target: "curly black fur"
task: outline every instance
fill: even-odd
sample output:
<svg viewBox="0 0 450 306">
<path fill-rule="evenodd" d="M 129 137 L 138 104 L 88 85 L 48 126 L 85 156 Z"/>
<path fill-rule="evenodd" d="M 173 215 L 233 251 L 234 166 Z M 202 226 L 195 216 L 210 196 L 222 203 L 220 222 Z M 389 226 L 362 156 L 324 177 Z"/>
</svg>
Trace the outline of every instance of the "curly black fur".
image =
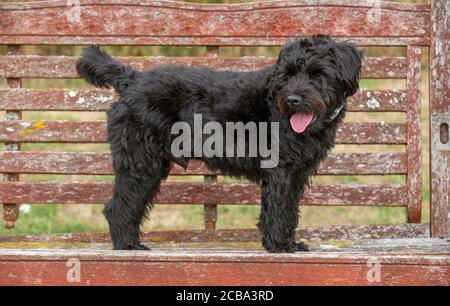
<svg viewBox="0 0 450 306">
<path fill-rule="evenodd" d="M 290 41 L 282 48 L 276 65 L 249 72 L 219 71 L 204 68 L 172 67 L 157 68 L 146 72 L 137 72 L 113 59 L 96 46 L 88 47 L 77 63 L 77 72 L 89 82 L 99 87 L 113 87 L 120 95 L 119 101 L 113 104 L 108 112 L 108 136 L 113 158 L 113 166 L 116 176 L 114 194 L 105 208 L 104 213 L 109 223 L 114 249 L 148 249 L 140 243 L 140 225 L 148 213 L 161 182 L 167 178 L 172 161 L 187 167 L 189 158 L 174 158 L 170 150 L 172 124 L 182 121 L 192 124 L 194 113 L 202 114 L 204 123 L 214 121 L 225 125 L 225 122 L 278 122 L 280 127 L 279 163 L 276 168 L 260 168 L 261 157 L 219 158 L 200 158 L 211 168 L 231 176 L 241 176 L 261 184 L 262 205 L 259 226 L 262 236 L 262 244 L 270 252 L 293 252 L 306 249 L 304 245 L 295 242 L 295 231 L 298 224 L 299 210 L 298 204 L 310 176 L 314 175 L 319 164 L 334 145 L 336 131 L 345 114 L 345 99 L 356 92 L 361 69 L 362 55 L 352 44 L 345 42 L 339 43 L 327 36 L 319 35 L 314 37 Z M 315 113 L 315 121 L 302 133 L 296 133 L 290 125 L 289 118 L 295 112 Z M 292 104 L 293 95 L 298 100 Z M 335 111 L 343 105 L 342 112 Z"/>
</svg>

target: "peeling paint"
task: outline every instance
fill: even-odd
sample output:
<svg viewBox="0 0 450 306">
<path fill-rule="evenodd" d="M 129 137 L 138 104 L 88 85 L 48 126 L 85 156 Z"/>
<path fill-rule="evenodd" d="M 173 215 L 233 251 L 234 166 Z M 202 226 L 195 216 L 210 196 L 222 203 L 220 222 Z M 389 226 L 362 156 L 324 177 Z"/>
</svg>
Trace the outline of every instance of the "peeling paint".
<svg viewBox="0 0 450 306">
<path fill-rule="evenodd" d="M 68 96 L 73 98 L 73 97 L 77 96 L 77 92 L 73 91 L 69 91 L 68 94 Z"/>
<path fill-rule="evenodd" d="M 19 125 L 23 128 L 29 128 L 31 125 L 31 123 L 29 122 L 20 122 Z"/>
<path fill-rule="evenodd" d="M 375 109 L 380 107 L 380 103 L 375 99 L 372 99 L 367 102 L 367 106 L 370 108 Z"/>
<path fill-rule="evenodd" d="M 108 102 L 112 100 L 112 97 L 111 96 L 107 96 L 99 95 L 101 96 L 96 96 L 94 99 L 95 101 L 100 103 L 104 103 Z"/>
<path fill-rule="evenodd" d="M 79 104 L 81 104 L 85 103 L 85 98 L 81 97 L 74 103 Z"/>
</svg>

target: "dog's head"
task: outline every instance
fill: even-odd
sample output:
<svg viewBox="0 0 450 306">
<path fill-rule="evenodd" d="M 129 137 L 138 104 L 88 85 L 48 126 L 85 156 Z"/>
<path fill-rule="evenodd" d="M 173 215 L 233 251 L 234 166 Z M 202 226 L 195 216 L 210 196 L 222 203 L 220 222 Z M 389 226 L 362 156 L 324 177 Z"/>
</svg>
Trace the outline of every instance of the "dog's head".
<svg viewBox="0 0 450 306">
<path fill-rule="evenodd" d="M 268 83 L 268 89 L 271 103 L 275 103 L 279 112 L 290 121 L 291 127 L 296 133 L 301 133 L 308 129 L 318 129 L 323 128 L 325 123 L 331 122 L 341 111 L 345 104 L 346 98 L 357 92 L 362 63 L 362 53 L 353 45 L 346 42 L 338 43 L 328 36 L 318 35 L 311 38 L 300 39 L 288 42 L 282 49 L 276 65 Z"/>
</svg>

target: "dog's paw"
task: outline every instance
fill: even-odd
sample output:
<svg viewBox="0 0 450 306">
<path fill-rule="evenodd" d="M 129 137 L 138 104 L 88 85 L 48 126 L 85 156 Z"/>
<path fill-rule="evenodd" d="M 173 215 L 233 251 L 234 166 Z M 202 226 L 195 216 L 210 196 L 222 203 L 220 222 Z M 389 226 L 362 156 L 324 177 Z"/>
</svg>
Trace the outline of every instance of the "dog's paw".
<svg viewBox="0 0 450 306">
<path fill-rule="evenodd" d="M 301 242 L 300 242 L 295 244 L 296 250 L 296 251 L 301 252 L 308 252 L 309 250 L 309 248 L 305 243 Z"/>
<path fill-rule="evenodd" d="M 290 244 L 286 245 L 282 245 L 267 247 L 265 247 L 268 252 L 271 253 L 290 253 L 301 252 L 305 252 L 310 251 L 308 247 L 305 243 L 301 242 L 299 243 Z"/>
<path fill-rule="evenodd" d="M 136 249 L 137 250 L 151 250 L 150 248 L 142 244 L 139 244 Z"/>
<path fill-rule="evenodd" d="M 150 250 L 150 248 L 142 244 L 139 244 L 135 245 L 127 245 L 122 247 L 114 248 L 116 250 Z"/>
</svg>

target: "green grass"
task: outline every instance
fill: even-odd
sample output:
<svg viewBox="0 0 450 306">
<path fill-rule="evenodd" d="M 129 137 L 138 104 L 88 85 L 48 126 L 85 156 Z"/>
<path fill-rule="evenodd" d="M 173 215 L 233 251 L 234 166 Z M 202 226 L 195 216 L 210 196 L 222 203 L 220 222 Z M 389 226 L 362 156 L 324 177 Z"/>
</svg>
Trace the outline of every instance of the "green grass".
<svg viewBox="0 0 450 306">
<path fill-rule="evenodd" d="M 16 223 L 16 227 L 10 230 L 0 227 L 0 234 L 5 234 L 9 235 L 18 234 L 40 234 L 63 233 L 86 232 L 103 232 L 107 231 L 106 222 L 98 222 L 94 219 L 98 217 L 81 218 L 91 211 L 100 218 L 100 211 L 101 209 L 99 205 L 90 205 L 87 207 L 83 207 L 84 213 L 80 214 L 72 214 L 74 207 L 69 208 L 67 205 L 49 205 L 32 205 L 29 212 L 20 212 L 20 216 Z"/>
<path fill-rule="evenodd" d="M 0 228 L 0 234 L 23 234 L 48 233 L 52 233 L 56 231 L 62 231 L 67 232 L 71 227 L 70 223 L 62 227 L 54 228 L 55 219 L 58 209 L 58 207 L 54 205 L 36 205 L 31 207 L 30 213 L 21 213 L 19 219 L 16 223 L 16 228 L 11 230 Z M 78 227 L 82 232 L 86 227 L 86 225 L 82 225 L 78 221 Z"/>
</svg>

